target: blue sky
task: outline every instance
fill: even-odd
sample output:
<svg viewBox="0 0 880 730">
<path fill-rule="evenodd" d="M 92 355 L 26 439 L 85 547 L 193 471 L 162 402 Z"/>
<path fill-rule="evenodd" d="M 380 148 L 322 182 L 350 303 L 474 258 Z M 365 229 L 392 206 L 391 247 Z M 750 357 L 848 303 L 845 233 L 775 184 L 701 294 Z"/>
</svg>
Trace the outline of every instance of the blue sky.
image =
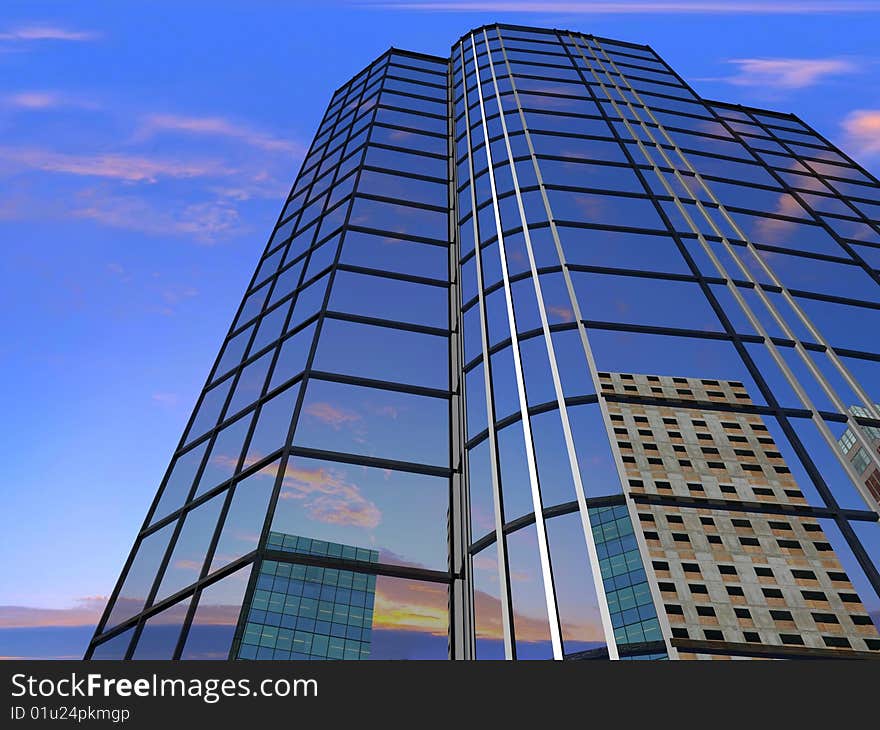
<svg viewBox="0 0 880 730">
<path fill-rule="evenodd" d="M 468 28 L 496 21 L 560 27 L 651 45 L 704 96 L 797 113 L 875 173 L 880 173 L 880 55 L 875 48 L 880 2 L 517 2 L 303 3 L 269 0 L 242 2 L 6 2 L 0 10 L 0 237 L 3 249 L 0 306 L 4 312 L 0 359 L 7 416 L 3 431 L 4 507 L 0 516 L 0 626 L 87 624 L 104 604 L 178 439 L 332 90 L 390 46 L 442 55 Z M 36 655 L 78 655 L 87 632 L 60 641 L 44 629 Z M 27 655 L 27 640 L 15 638 L 0 654 Z"/>
</svg>

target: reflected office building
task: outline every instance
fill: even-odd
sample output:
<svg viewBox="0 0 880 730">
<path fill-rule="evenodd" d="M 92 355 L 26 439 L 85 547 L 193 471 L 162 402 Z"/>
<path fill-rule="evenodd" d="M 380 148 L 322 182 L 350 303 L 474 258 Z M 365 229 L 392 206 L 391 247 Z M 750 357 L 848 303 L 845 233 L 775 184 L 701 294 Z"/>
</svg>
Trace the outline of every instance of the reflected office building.
<svg viewBox="0 0 880 730">
<path fill-rule="evenodd" d="M 865 426 L 862 433 L 869 438 L 869 445 L 859 442 L 853 430 L 847 429 L 838 442 L 841 449 L 861 477 L 865 487 L 873 500 L 872 507 L 876 508 L 880 507 L 880 470 L 872 456 L 872 451 L 880 454 L 880 428 L 872 426 Z M 849 409 L 854 416 L 863 417 L 869 417 L 868 411 L 863 407 L 854 406 Z M 875 409 L 880 411 L 880 404 L 875 404 Z"/>
<path fill-rule="evenodd" d="M 794 115 L 701 99 L 650 47 L 565 31 L 493 25 L 467 32 L 444 58 L 391 49 L 335 91 L 88 649 L 87 658 L 408 659 L 626 659 L 880 657 L 880 452 L 880 183 Z"/>
</svg>

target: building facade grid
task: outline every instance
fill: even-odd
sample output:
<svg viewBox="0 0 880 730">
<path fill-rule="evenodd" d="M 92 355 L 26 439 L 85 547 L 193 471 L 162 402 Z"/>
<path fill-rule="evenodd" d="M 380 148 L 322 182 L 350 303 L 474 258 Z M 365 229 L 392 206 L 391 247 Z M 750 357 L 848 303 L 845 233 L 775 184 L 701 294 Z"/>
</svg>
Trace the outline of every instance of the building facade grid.
<svg viewBox="0 0 880 730">
<path fill-rule="evenodd" d="M 248 572 L 245 593 L 253 597 L 269 555 L 285 560 L 269 536 L 280 531 L 307 534 L 294 506 L 310 516 L 315 539 L 356 545 L 321 510 L 338 509 L 351 529 L 403 524 L 381 500 L 379 481 L 364 474 L 388 474 L 440 548 L 430 552 L 409 535 L 383 547 L 377 560 L 312 555 L 312 567 L 377 577 L 383 621 L 411 603 L 431 617 L 424 635 L 445 636 L 449 657 L 561 658 L 599 648 L 610 658 L 749 655 L 734 648 L 683 649 L 666 610 L 668 592 L 653 568 L 632 585 L 646 641 L 640 655 L 622 620 L 620 587 L 610 588 L 607 535 L 592 516 L 605 499 L 618 499 L 631 527 L 676 505 L 681 514 L 700 515 L 699 492 L 641 495 L 664 503 L 646 507 L 631 494 L 627 461 L 612 418 L 626 408 L 689 409 L 765 423 L 782 467 L 795 471 L 801 497 L 708 495 L 716 511 L 796 517 L 793 524 L 820 524 L 864 605 L 877 606 L 880 587 L 877 499 L 862 474 L 880 466 L 876 444 L 880 314 L 880 188 L 876 179 L 794 116 L 703 100 L 649 47 L 563 31 L 492 25 L 463 35 L 447 59 L 391 49 L 335 92 L 86 656 L 136 657 L 167 616 L 166 658 L 184 657 L 202 594 Z M 609 389 L 602 373 L 641 373 L 740 384 L 742 389 L 691 401 L 665 391 Z M 652 540 L 634 528 L 626 561 L 652 566 Z M 797 645 L 777 648 L 762 634 L 761 647 L 788 657 Z M 400 581 L 414 587 L 404 598 L 382 581 Z M 415 601 L 420 586 L 438 597 L 431 605 Z M 238 620 L 227 654 L 247 631 Z M 366 353 L 381 346 L 387 357 L 376 363 Z"/>
</svg>

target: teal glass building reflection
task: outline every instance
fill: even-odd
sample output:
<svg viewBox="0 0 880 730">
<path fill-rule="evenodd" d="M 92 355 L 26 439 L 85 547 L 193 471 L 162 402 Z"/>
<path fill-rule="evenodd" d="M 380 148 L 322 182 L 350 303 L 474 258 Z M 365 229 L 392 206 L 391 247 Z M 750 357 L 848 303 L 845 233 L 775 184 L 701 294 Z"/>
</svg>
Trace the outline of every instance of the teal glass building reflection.
<svg viewBox="0 0 880 730">
<path fill-rule="evenodd" d="M 304 660 L 309 659 L 365 659 L 369 657 L 376 581 L 375 576 L 345 570 L 264 559 L 260 565 L 255 590 L 243 613 L 243 628 L 236 656 L 240 659 Z M 273 532 L 269 536 L 268 549 L 323 557 L 332 556 L 352 559 L 360 554 L 370 562 L 377 562 L 379 552 Z"/>
</svg>

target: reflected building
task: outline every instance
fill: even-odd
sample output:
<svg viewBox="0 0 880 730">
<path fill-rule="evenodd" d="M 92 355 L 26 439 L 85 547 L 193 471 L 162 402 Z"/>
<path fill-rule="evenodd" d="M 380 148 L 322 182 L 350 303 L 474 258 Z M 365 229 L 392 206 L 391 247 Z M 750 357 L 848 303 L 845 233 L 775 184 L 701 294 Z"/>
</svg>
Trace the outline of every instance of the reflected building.
<svg viewBox="0 0 880 730">
<path fill-rule="evenodd" d="M 880 186 L 878 180 L 796 116 L 701 98 L 651 47 L 566 31 L 493 24 L 465 33 L 443 58 L 391 48 L 335 91 L 108 602 L 86 656 L 97 658 L 183 658 L 306 655 L 382 658 L 522 659 L 855 656 L 878 654 L 880 534 L 876 485 L 880 420 Z M 305 569 L 310 591 L 335 579 L 337 593 L 356 590 L 373 602 L 370 628 L 365 615 L 343 626 L 296 640 L 296 628 L 249 618 L 310 622 L 312 616 L 269 609 L 273 585 L 299 586 Z M 279 549 L 277 535 L 304 536 L 335 551 L 323 555 Z"/>
<path fill-rule="evenodd" d="M 865 652 L 880 650 L 880 636 L 819 522 L 806 505 L 806 501 L 760 415 L 739 410 L 753 405 L 741 382 L 603 372 L 599 374 L 604 395 L 611 397 L 609 412 L 627 476 L 628 493 L 637 508 L 641 534 L 680 659 L 743 656 L 832 656 L 837 648 Z M 716 410 L 701 410 L 697 404 L 708 404 Z"/>
<path fill-rule="evenodd" d="M 869 439 L 869 444 L 859 443 L 853 430 L 848 428 L 838 442 L 841 450 L 847 457 L 853 467 L 861 477 L 865 487 L 876 506 L 880 506 L 880 470 L 874 462 L 872 455 L 872 451 L 880 452 L 880 428 L 873 426 L 865 426 L 862 431 Z M 870 415 L 864 407 L 852 406 L 849 411 L 855 416 L 869 419 Z M 875 404 L 875 408 L 880 409 L 880 404 Z"/>
<path fill-rule="evenodd" d="M 317 558 L 314 563 L 279 560 L 262 560 L 255 588 L 242 613 L 240 636 L 235 654 L 240 659 L 304 660 L 309 659 L 364 659 L 369 658 L 376 582 L 376 576 L 323 566 L 323 559 L 330 557 L 374 563 L 378 561 L 378 552 L 281 533 L 269 532 L 267 551 L 285 553 L 285 558 L 305 560 Z"/>
</svg>

